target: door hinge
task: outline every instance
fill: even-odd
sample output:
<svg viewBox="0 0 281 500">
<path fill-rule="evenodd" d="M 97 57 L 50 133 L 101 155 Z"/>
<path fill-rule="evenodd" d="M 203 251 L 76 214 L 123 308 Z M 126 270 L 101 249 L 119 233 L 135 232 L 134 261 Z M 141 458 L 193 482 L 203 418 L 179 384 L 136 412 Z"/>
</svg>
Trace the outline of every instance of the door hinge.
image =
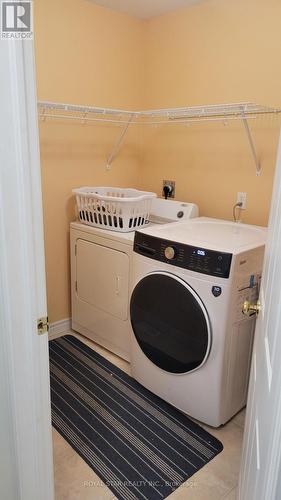
<svg viewBox="0 0 281 500">
<path fill-rule="evenodd" d="M 37 331 L 38 335 L 42 335 L 43 334 L 48 333 L 49 329 L 48 316 L 37 319 Z"/>
<path fill-rule="evenodd" d="M 75 256 L 77 256 L 77 244 L 75 244 Z"/>
<path fill-rule="evenodd" d="M 75 287 L 76 293 L 78 290 L 78 288 L 77 281 L 75 281 Z"/>
</svg>

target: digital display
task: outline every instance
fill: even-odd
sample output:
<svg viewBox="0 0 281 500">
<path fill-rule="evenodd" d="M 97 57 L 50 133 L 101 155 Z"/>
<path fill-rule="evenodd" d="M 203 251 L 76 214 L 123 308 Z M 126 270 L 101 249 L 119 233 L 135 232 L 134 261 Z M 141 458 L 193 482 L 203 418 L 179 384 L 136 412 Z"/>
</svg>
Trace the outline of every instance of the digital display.
<svg viewBox="0 0 281 500">
<path fill-rule="evenodd" d="M 196 253 L 197 253 L 197 255 L 201 256 L 205 256 L 206 254 L 205 250 L 198 249 Z"/>
</svg>

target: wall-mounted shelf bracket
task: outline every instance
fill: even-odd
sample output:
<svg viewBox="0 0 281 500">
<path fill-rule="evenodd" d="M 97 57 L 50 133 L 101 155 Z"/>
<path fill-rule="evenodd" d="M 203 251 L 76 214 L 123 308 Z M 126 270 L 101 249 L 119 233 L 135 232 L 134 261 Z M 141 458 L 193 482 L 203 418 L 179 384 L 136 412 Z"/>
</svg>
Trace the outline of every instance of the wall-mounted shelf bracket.
<svg viewBox="0 0 281 500">
<path fill-rule="evenodd" d="M 135 117 L 135 113 L 132 113 L 128 121 L 125 125 L 121 133 L 112 150 L 112 151 L 107 160 L 106 170 L 110 170 L 111 169 L 111 165 L 118 153 L 124 140 L 126 134 L 130 125 Z"/>
<path fill-rule="evenodd" d="M 256 168 L 256 174 L 258 177 L 261 173 L 261 165 L 259 160 L 257 154 L 253 138 L 248 122 L 246 117 L 243 117 L 242 119 L 245 129 L 246 133 L 250 146 L 254 160 Z"/>
</svg>

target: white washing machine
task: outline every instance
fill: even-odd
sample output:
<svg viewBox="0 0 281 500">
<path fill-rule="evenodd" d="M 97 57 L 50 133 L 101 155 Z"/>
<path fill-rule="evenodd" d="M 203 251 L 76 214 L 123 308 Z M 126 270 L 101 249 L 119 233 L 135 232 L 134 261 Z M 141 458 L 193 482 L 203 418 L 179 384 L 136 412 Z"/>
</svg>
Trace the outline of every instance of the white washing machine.
<svg viewBox="0 0 281 500">
<path fill-rule="evenodd" d="M 242 315 L 242 307 L 245 300 L 257 301 L 266 237 L 266 229 L 258 227 L 207 218 L 198 218 L 185 222 L 144 229 L 135 233 L 130 310 L 131 330 L 131 367 L 133 377 L 148 389 L 195 419 L 215 427 L 225 423 L 245 405 L 252 346 L 256 318 Z"/>
<path fill-rule="evenodd" d="M 96 228 L 76 222 L 70 225 L 71 261 L 72 330 L 77 331 L 125 359 L 129 360 L 130 327 L 129 316 L 129 288 L 131 263 L 133 248 L 134 232 L 123 233 Z M 198 216 L 198 207 L 193 204 L 169 200 L 154 199 L 151 212 L 152 225 L 169 221 L 183 220 Z"/>
</svg>

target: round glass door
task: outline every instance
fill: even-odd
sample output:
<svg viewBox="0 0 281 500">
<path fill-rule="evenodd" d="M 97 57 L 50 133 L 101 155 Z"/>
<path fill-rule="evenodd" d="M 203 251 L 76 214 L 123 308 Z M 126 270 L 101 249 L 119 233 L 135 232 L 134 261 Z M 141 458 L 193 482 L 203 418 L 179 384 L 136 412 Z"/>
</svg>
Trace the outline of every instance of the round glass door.
<svg viewBox="0 0 281 500">
<path fill-rule="evenodd" d="M 131 320 L 132 327 L 137 341 L 144 354 L 157 366 L 168 372 L 175 373 L 186 373 L 194 370 L 203 365 L 208 356 L 211 343 L 211 330 L 208 316 L 204 304 L 192 288 L 183 280 L 167 273 L 153 273 L 143 278 L 136 286 L 132 294 L 130 306 Z"/>
</svg>

